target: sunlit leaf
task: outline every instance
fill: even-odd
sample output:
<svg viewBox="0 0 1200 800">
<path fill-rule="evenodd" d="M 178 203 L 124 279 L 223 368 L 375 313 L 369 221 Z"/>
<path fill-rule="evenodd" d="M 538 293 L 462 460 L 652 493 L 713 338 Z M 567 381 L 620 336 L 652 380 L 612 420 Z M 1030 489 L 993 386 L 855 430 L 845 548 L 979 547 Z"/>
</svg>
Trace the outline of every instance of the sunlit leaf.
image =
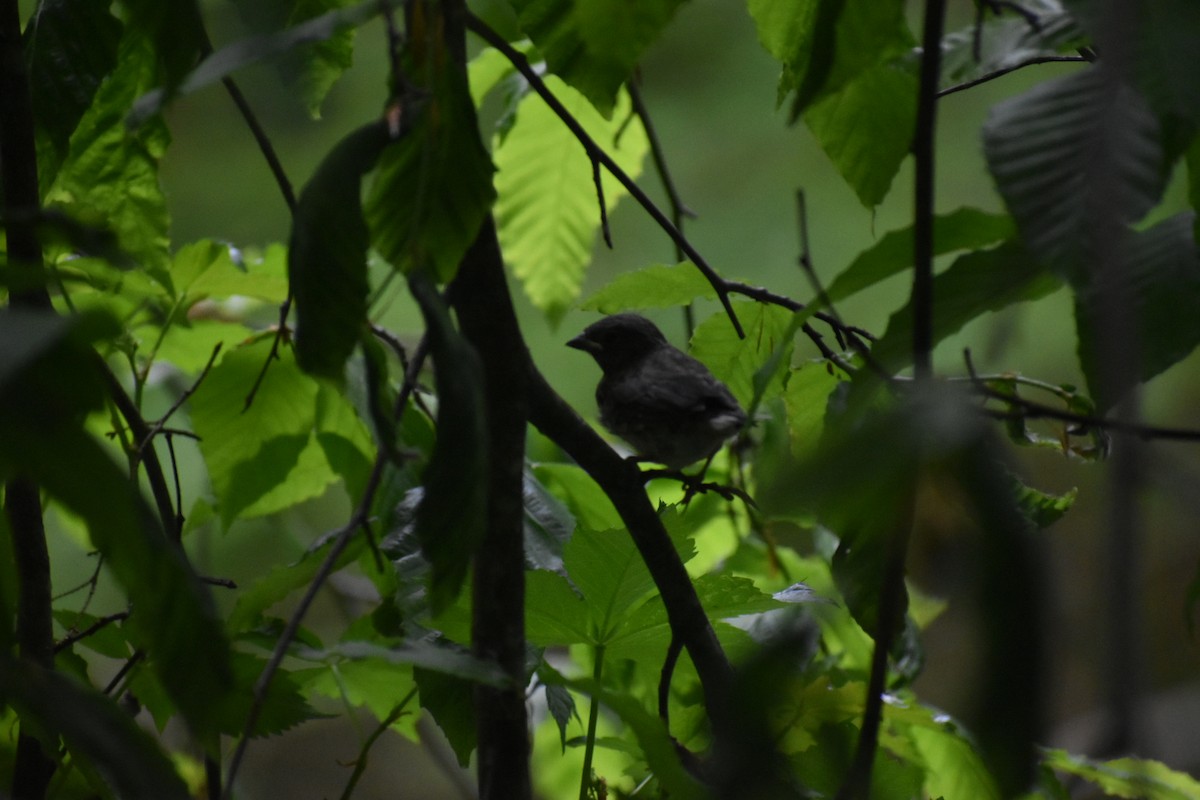
<svg viewBox="0 0 1200 800">
<path fill-rule="evenodd" d="M 521 281 L 528 296 L 552 321 L 557 321 L 578 296 L 602 220 L 590 159 L 580 143 L 539 96 L 530 92 L 520 101 L 515 123 L 496 149 L 497 193 L 496 216 L 500 243 L 506 262 Z M 638 177 L 648 144 L 641 122 L 627 120 L 630 100 L 622 90 L 612 120 L 606 120 L 589 103 L 585 97 L 551 76 L 546 84 L 592 137 L 630 177 Z M 601 179 L 606 207 L 610 214 L 625 191 L 615 179 L 601 168 Z"/>
<path fill-rule="evenodd" d="M 686 305 L 699 298 L 714 299 L 718 296 L 711 284 L 691 262 L 684 262 L 678 265 L 654 265 L 618 275 L 614 280 L 594 293 L 579 306 L 583 309 L 599 311 L 605 315 L 638 309 L 661 308 Z"/>
<path fill-rule="evenodd" d="M 1100 787 L 1110 796 L 1143 800 L 1189 800 L 1200 795 L 1200 782 L 1183 772 L 1172 769 L 1161 762 L 1149 759 L 1124 758 L 1107 761 L 1098 761 L 1069 754 L 1062 750 L 1047 750 L 1044 754 L 1045 763 L 1053 768 L 1084 779 Z"/>
<path fill-rule="evenodd" d="M 272 346 L 268 337 L 225 353 L 188 401 L 193 424 L 197 434 L 224 525 L 240 515 L 269 513 L 318 495 L 336 479 L 313 437 L 319 384 L 300 371 L 289 347 L 280 348 L 278 361 L 271 366 L 249 410 L 244 408 L 244 400 L 259 374 Z"/>
<path fill-rule="evenodd" d="M 738 337 L 725 314 L 716 313 L 698 325 L 692 340 L 691 353 L 709 367 L 715 376 L 722 380 L 742 405 L 747 409 L 756 395 L 754 383 L 756 373 L 780 347 L 791 348 L 786 334 L 791 330 L 792 312 L 777 306 L 760 303 L 735 302 L 734 309 L 746 333 L 744 340 Z M 783 374 L 781 370 L 761 395 L 764 401 L 777 396 L 783 390 Z M 790 359 L 790 349 L 783 356 L 784 364 Z"/>
<path fill-rule="evenodd" d="M 158 280 L 169 286 L 166 274 L 168 213 L 158 178 L 158 165 L 170 139 L 162 120 L 151 120 L 136 130 L 129 130 L 124 117 L 132 101 L 154 83 L 155 74 L 154 56 L 147 41 L 136 35 L 126 34 L 120 45 L 117 66 L 99 88 L 71 137 L 68 156 L 46 196 L 46 204 L 83 221 L 108 228 L 116 235 L 118 247 Z"/>
<path fill-rule="evenodd" d="M 83 115 L 91 105 L 98 87 L 117 64 L 117 49 L 121 33 L 121 24 L 110 12 L 110 4 L 104 0 L 51 0 L 40 4 L 37 14 L 32 16 L 26 28 L 24 45 L 28 64 L 33 115 L 37 123 L 39 170 L 39 185 L 46 189 L 50 186 L 59 166 L 67 156 L 70 137 Z"/>
</svg>

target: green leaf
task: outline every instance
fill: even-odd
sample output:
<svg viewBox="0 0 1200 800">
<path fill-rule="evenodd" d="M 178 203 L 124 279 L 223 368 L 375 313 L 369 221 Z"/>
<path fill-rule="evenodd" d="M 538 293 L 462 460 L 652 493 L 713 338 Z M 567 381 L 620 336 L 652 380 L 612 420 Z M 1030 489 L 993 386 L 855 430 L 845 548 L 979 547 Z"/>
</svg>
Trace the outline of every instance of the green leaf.
<svg viewBox="0 0 1200 800">
<path fill-rule="evenodd" d="M 162 83 L 168 95 L 173 93 L 189 70 L 194 67 L 205 44 L 204 27 L 197 0 L 179 0 L 175 2 L 163 3 L 158 0 L 123 0 L 129 15 L 129 26 L 131 31 L 146 38 L 153 46 L 159 68 L 158 82 Z"/>
<path fill-rule="evenodd" d="M 618 275 L 614 280 L 594 293 L 579 306 L 584 310 L 594 310 L 606 314 L 639 309 L 662 308 L 686 305 L 699 298 L 716 299 L 716 292 L 712 285 L 692 263 L 686 261 L 674 266 L 654 265 Z"/>
<path fill-rule="evenodd" d="M 438 672 L 422 669 L 414 669 L 413 674 L 419 691 L 422 708 L 430 714 L 441 729 L 455 754 L 459 765 L 464 768 L 469 764 L 470 756 L 476 745 L 476 726 L 473 699 L 473 685 L 468 681 Z"/>
<path fill-rule="evenodd" d="M 341 381 L 347 360 L 359 340 L 368 307 L 367 254 L 369 236 L 361 201 L 361 177 L 373 168 L 390 139 L 386 122 L 376 121 L 363 126 L 343 138 L 326 157 L 300 195 L 294 217 L 288 256 L 288 273 L 297 313 L 296 360 L 304 372 Z"/>
<path fill-rule="evenodd" d="M 278 65 L 279 70 L 288 86 L 299 91 L 310 115 L 315 119 L 320 117 L 320 107 L 331 86 L 352 63 L 354 30 L 348 27 L 332 32 L 329 37 L 306 43 L 284 53 Z M 287 28 L 291 28 L 351 4 L 349 0 L 234 0 L 240 15 L 254 33 L 263 35 Z"/>
<path fill-rule="evenodd" d="M 134 645 L 147 651 L 155 669 L 174 702 L 201 736 L 215 729 L 214 709 L 230 686 L 229 647 L 207 591 L 185 561 L 180 550 L 168 542 L 154 513 L 128 478 L 128 469 L 115 464 L 106 448 L 82 428 L 83 413 L 102 404 L 102 383 L 90 342 L 113 333 L 112 323 L 85 316 L 67 319 L 48 314 L 9 311 L 0 314 L 0 340 L 10 344 L 0 350 L 0 473 L 27 475 L 64 506 L 87 522 L 90 539 L 126 592 L 134 611 L 125 626 Z"/>
<path fill-rule="evenodd" d="M 577 526 L 575 519 L 561 502 L 547 490 L 530 470 L 526 469 L 523 476 L 524 542 L 525 559 L 527 568 L 544 570 L 565 574 L 563 562 L 563 550 Z"/>
<path fill-rule="evenodd" d="M 1200 781 L 1180 771 L 1174 770 L 1160 762 L 1149 759 L 1123 758 L 1102 762 L 1068 754 L 1062 750 L 1046 750 L 1044 754 L 1044 763 L 1053 768 L 1085 779 L 1098 786 L 1111 796 L 1144 800 L 1190 800 L 1200 795 Z"/>
<path fill-rule="evenodd" d="M 308 550 L 294 563 L 273 567 L 263 573 L 250 585 L 242 588 L 227 622 L 227 628 L 231 634 L 245 633 L 261 623 L 264 612 L 284 599 L 294 591 L 309 585 L 320 567 L 333 540 L 324 537 Z M 333 567 L 339 569 L 353 563 L 366 547 L 365 536 L 354 536 Z"/>
<path fill-rule="evenodd" d="M 808 363 L 795 370 L 789 375 L 784 393 L 784 400 L 787 411 L 788 432 L 792 455 L 801 458 L 811 453 L 817 445 L 824 431 L 826 410 L 830 395 L 843 380 L 824 363 Z"/>
<path fill-rule="evenodd" d="M 934 294 L 937 299 L 933 322 L 933 341 L 935 345 L 960 330 L 969 322 L 987 312 L 997 311 L 1015 303 L 1037 299 L 1048 295 L 1059 287 L 1057 279 L 1043 268 L 1042 264 L 1016 242 L 1008 242 L 994 249 L 976 251 L 962 256 L 934 279 Z M 912 317 L 911 304 L 907 304 L 890 318 L 886 331 L 872 346 L 872 355 L 885 369 L 894 370 L 910 362 L 912 343 Z"/>
<path fill-rule="evenodd" d="M 127 638 L 122 631 L 121 624 L 112 621 L 79 641 L 79 644 L 109 658 L 124 659 L 130 657 L 130 650 Z M 79 634 L 90 629 L 101 621 L 95 615 L 63 609 L 55 609 L 53 613 L 55 621 L 62 626 L 68 635 Z"/>
<path fill-rule="evenodd" d="M 787 91 L 795 89 L 798 95 L 794 105 L 795 113 L 802 111 L 825 86 L 837 51 L 836 44 L 839 18 L 848 0 L 816 0 L 812 2 L 796 2 L 792 0 L 748 0 L 748 9 L 755 22 L 759 40 L 765 49 L 784 65 L 780 83 L 780 102 Z"/>
<path fill-rule="evenodd" d="M 544 687 L 547 708 L 559 729 L 561 746 L 564 754 L 566 749 L 566 735 L 567 727 L 572 718 L 579 720 L 574 698 L 566 687 L 547 683 Z"/>
<path fill-rule="evenodd" d="M 117 246 L 157 280 L 169 287 L 165 271 L 168 253 L 168 214 L 158 178 L 158 164 L 169 142 L 169 133 L 161 120 L 153 120 L 134 131 L 126 126 L 125 115 L 133 100 L 153 83 L 155 74 L 154 57 L 146 40 L 127 33 L 120 43 L 117 67 L 95 93 L 94 100 L 71 136 L 68 157 L 46 195 L 46 205 L 92 225 L 107 228 L 117 236 Z"/>
<path fill-rule="evenodd" d="M 108 697 L 61 674 L 38 667 L 25 661 L 2 658 L 0 662 L 0 684 L 4 702 L 15 708 L 25 724 L 62 735 L 71 756 L 101 773 L 117 796 L 155 798 L 162 800 L 188 800 L 191 795 L 172 764 L 151 736 L 139 727 L 130 716 Z"/>
<path fill-rule="evenodd" d="M 913 725 L 908 731 L 926 768 L 926 778 L 924 789 L 927 796 L 948 798 L 969 797 L 981 800 L 1000 800 L 1001 795 L 995 781 L 968 738 L 947 726 L 940 729 Z"/>
<path fill-rule="evenodd" d="M 435 372 L 438 407 L 437 439 L 423 478 L 425 492 L 417 512 L 416 535 L 430 564 L 430 605 L 435 614 L 447 608 L 459 593 L 486 522 L 488 446 L 482 383 L 482 366 L 474 349 L 453 327 L 446 304 L 424 272 L 411 274 L 408 284 L 423 314 Z"/>
<path fill-rule="evenodd" d="M 673 798 L 688 798 L 699 800 L 710 796 L 702 784 L 683 767 L 674 741 L 669 734 L 662 720 L 645 709 L 631 695 L 612 692 L 598 685 L 592 679 L 567 679 L 547 665 L 539 674 L 547 685 L 560 685 L 575 691 L 590 695 L 614 712 L 633 732 L 651 770 L 666 794 Z"/>
<path fill-rule="evenodd" d="M 375 642 L 358 640 L 343 642 L 322 650 L 301 649 L 295 654 L 303 659 L 328 663 L 341 663 L 345 661 L 377 660 L 394 665 L 412 665 L 425 671 L 434 672 L 473 683 L 495 687 L 506 687 L 510 682 L 505 672 L 498 665 L 475 656 L 463 648 L 432 640 L 410 640 L 386 646 Z"/>
<path fill-rule="evenodd" d="M 779 347 L 791 348 L 787 336 L 793 316 L 792 312 L 777 306 L 752 302 L 735 302 L 734 309 L 746 333 L 745 339 L 739 339 L 724 313 L 716 313 L 698 325 L 692 340 L 691 353 L 708 366 L 715 376 L 723 381 L 745 409 L 749 408 L 756 395 L 754 382 L 756 373 L 775 353 Z M 762 395 L 763 402 L 769 400 L 782 392 L 784 372 L 780 371 Z M 784 354 L 784 363 L 790 360 L 790 350 Z"/>
<path fill-rule="evenodd" d="M 131 125 L 137 125 L 160 112 L 172 98 L 188 94 L 216 83 L 242 68 L 304 47 L 326 42 L 349 28 L 360 26 L 380 14 L 381 8 L 378 2 L 362 2 L 349 7 L 336 9 L 279 32 L 248 38 L 226 46 L 206 58 L 179 83 L 173 94 L 161 90 L 149 91 L 136 101 L 129 118 Z M 335 45 L 332 49 L 338 55 L 333 59 L 340 62 L 340 49 Z M 328 79 L 330 72 L 322 68 L 321 75 Z M 142 0 L 149 3 L 157 0 Z"/>
<path fill-rule="evenodd" d="M 282 303 L 288 292 L 286 269 L 287 252 L 281 245 L 271 245 L 264 254 L 253 257 L 243 258 L 225 243 L 208 240 L 200 240 L 180 247 L 172 259 L 171 270 L 175 290 L 195 300 L 206 297 L 227 298 L 235 296 L 250 297 L 274 304 Z"/>
<path fill-rule="evenodd" d="M 1025 515 L 1037 528 L 1044 529 L 1058 521 L 1073 507 L 1079 491 L 1075 487 L 1061 495 L 1053 495 L 1019 483 L 1016 487 L 1018 504 Z"/>
<path fill-rule="evenodd" d="M 1146 230 L 1126 235 L 1118 259 L 1123 283 L 1120 300 L 1132 318 L 1140 351 L 1137 361 L 1138 373 L 1132 377 L 1144 382 L 1163 372 L 1189 355 L 1200 342 L 1200 320 L 1194 312 L 1200 302 L 1200 263 L 1194 238 L 1194 212 L 1188 211 L 1169 218 Z M 1111 387 L 1103 377 L 1110 354 L 1100 350 L 1099 329 L 1110 323 L 1104 309 L 1104 290 L 1089 286 L 1076 293 L 1076 320 L 1080 361 L 1090 392 L 1101 409 L 1111 407 L 1128 386 Z"/>
<path fill-rule="evenodd" d="M 520 101 L 515 123 L 496 149 L 498 199 L 495 212 L 500 243 L 506 260 L 533 303 L 555 323 L 577 298 L 602 219 L 590 160 L 581 144 L 538 95 L 530 92 Z M 649 144 L 640 120 L 628 121 L 629 101 L 627 92 L 621 91 L 613 117 L 608 121 L 589 104 L 587 98 L 550 76 L 546 84 L 593 139 L 634 179 L 638 176 Z M 615 179 L 601 168 L 601 182 L 608 214 L 626 192 Z"/>
<path fill-rule="evenodd" d="M 909 153 L 916 115 L 917 80 L 914 75 L 895 65 L 882 64 L 863 71 L 836 91 L 815 101 L 805 114 L 806 123 L 838 171 L 855 192 L 863 206 L 873 207 L 879 204 L 887 194 L 900 165 Z"/>
<path fill-rule="evenodd" d="M 270 353 L 271 340 L 264 338 L 226 353 L 188 401 L 194 430 L 198 435 L 223 524 L 229 525 L 234 518 L 267 514 L 319 495 L 338 477 L 332 472 L 314 436 L 319 385 L 299 370 L 290 348 L 281 347 L 249 410 L 243 403 Z"/>
<path fill-rule="evenodd" d="M 943 39 L 942 66 L 939 85 L 943 89 L 1001 71 L 1017 67 L 1032 59 L 1056 55 L 1085 44 L 1088 39 L 1073 15 L 1069 13 L 1055 0 L 1044 0 L 1038 4 L 1036 26 L 1021 17 L 988 15 L 981 26 L 973 25 L 948 34 Z"/>
<path fill-rule="evenodd" d="M 599 532 L 578 532 L 567 545 L 564 557 L 570 579 L 586 600 L 591 623 L 591 632 L 596 644 L 607 644 L 628 612 L 649 597 L 655 590 L 654 582 L 630 536 L 623 529 Z"/>
<path fill-rule="evenodd" d="M 50 0 L 40 4 L 37 13 L 31 17 L 25 31 L 25 47 L 34 120 L 37 124 L 39 172 L 39 186 L 50 187 L 61 163 L 67 158 L 70 136 L 91 104 L 101 83 L 117 64 L 117 50 L 121 35 L 121 23 L 110 13 L 108 0 Z"/>
<path fill-rule="evenodd" d="M 830 303 L 836 303 L 911 267 L 913 262 L 913 228 L 909 227 L 888 232 L 876 244 L 859 254 L 852 263 L 831 282 L 826 291 Z M 977 249 L 1012 237 L 1015 231 L 1011 218 L 1006 215 L 999 215 L 965 207 L 946 214 L 936 216 L 934 222 L 934 255 L 941 255 L 959 250 Z"/>
<path fill-rule="evenodd" d="M 629 79 L 647 47 L 655 41 L 684 0 L 640 0 L 636 4 L 620 0 L 515 0 L 512 4 L 518 14 L 521 27 L 544 55 L 551 71 L 584 95 L 604 117 L 613 117 L 618 89 Z"/>
<path fill-rule="evenodd" d="M 1167 177 L 1160 140 L 1160 125 L 1141 95 L 1123 83 L 1110 87 L 1105 70 L 1090 67 L 1065 77 L 1043 82 L 1032 90 L 994 106 L 983 129 L 984 151 L 990 170 L 1031 254 L 1077 287 L 1087 284 L 1095 245 L 1095 194 L 1101 190 L 1114 218 L 1104 224 L 1122 224 L 1136 222 L 1160 200 Z"/>
<path fill-rule="evenodd" d="M 443 45 L 438 37 L 432 53 L 422 53 L 420 47 L 410 47 L 418 63 L 410 67 L 410 77 L 429 95 L 421 107 L 406 108 L 405 114 L 416 115 L 405 135 L 384 151 L 366 209 L 374 247 L 394 266 L 407 274 L 418 268 L 429 268 L 441 283 L 450 281 L 467 249 L 474 240 L 494 200 L 491 159 L 480 138 L 465 72 L 453 65 L 449 54 L 439 51 Z"/>
</svg>

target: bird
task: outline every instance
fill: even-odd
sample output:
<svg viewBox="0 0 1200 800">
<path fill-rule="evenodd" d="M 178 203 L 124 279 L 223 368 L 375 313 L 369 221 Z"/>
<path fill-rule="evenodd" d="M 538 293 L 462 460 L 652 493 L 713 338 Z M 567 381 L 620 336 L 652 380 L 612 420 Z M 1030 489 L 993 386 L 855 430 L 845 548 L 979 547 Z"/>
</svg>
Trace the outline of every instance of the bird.
<svg viewBox="0 0 1200 800">
<path fill-rule="evenodd" d="M 714 455 L 724 443 L 742 430 L 748 417 L 728 388 L 701 362 L 671 345 L 654 323 L 639 314 L 621 313 L 608 316 L 586 327 L 579 335 L 567 342 L 567 346 L 589 353 L 604 372 L 595 390 L 601 425 L 631 445 L 639 460 L 653 462 L 677 470 Z"/>
</svg>

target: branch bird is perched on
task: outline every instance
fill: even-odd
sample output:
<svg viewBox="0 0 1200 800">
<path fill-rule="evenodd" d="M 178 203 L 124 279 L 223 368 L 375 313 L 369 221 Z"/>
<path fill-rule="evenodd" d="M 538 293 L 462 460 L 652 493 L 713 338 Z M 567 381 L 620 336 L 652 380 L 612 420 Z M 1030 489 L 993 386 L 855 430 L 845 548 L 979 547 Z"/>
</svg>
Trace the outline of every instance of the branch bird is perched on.
<svg viewBox="0 0 1200 800">
<path fill-rule="evenodd" d="M 569 346 L 591 354 L 604 372 L 595 393 L 602 425 L 629 443 L 641 458 L 677 469 L 710 457 L 743 428 L 748 417 L 729 390 L 699 361 L 671 345 L 655 325 L 640 315 L 624 313 L 609 316 L 588 326 L 581 334 L 568 342 Z"/>
</svg>

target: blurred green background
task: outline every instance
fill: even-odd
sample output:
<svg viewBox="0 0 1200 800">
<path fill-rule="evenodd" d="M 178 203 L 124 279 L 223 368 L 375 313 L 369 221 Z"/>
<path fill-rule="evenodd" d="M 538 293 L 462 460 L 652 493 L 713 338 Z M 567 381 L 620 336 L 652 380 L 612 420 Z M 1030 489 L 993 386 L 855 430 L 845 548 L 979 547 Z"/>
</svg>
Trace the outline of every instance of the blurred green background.
<svg viewBox="0 0 1200 800">
<path fill-rule="evenodd" d="M 889 199 L 875 211 L 863 208 L 803 126 L 789 127 L 775 103 L 778 66 L 760 47 L 744 4 L 727 0 L 692 0 L 642 63 L 643 90 L 679 190 L 697 216 L 685 229 L 695 245 L 720 272 L 805 301 L 812 293 L 797 263 L 799 240 L 795 193 L 806 192 L 812 259 L 826 284 L 883 233 L 910 223 L 911 162 L 900 171 Z M 1200 558 L 1200 459 L 1197 445 L 1155 444 L 1148 447 L 1139 544 L 1134 604 L 1142 624 L 1138 654 L 1145 726 L 1140 753 L 1188 770 L 1200 769 L 1200 683 L 1196 682 L 1198 648 L 1185 623 L 1186 597 Z M 1043 534 L 1051 590 L 1049 679 L 1053 743 L 1084 752 L 1094 747 L 1105 676 L 1103 542 L 1108 514 L 1106 465 L 1071 463 L 1053 453 L 1013 453 L 1031 484 L 1055 493 L 1079 486 L 1079 501 L 1067 517 Z M 288 212 L 254 141 L 219 85 L 179 100 L 167 115 L 174 141 L 162 166 L 176 246 L 206 236 L 245 248 L 288 240 Z M 377 22 L 358 31 L 354 67 L 336 84 L 315 121 L 270 65 L 253 66 L 236 76 L 271 137 L 297 190 L 338 138 L 378 113 L 385 97 L 385 32 Z M 963 374 L 962 349 L 970 346 L 980 372 L 1014 371 L 1055 383 L 1082 383 L 1074 358 L 1075 340 L 1070 298 L 1064 290 L 1040 302 L 1013 308 L 975 323 L 938 349 L 937 365 L 944 374 Z M 939 110 L 937 204 L 942 212 L 965 206 L 1002 209 L 983 164 L 979 130 L 992 104 L 1070 66 L 1041 66 L 944 99 Z M 248 797 L 335 797 L 345 780 L 359 737 L 343 723 L 317 720 L 282 738 L 252 744 L 244 774 Z M 292 559 L 317 535 L 340 524 L 348 506 L 336 489 L 326 499 L 273 525 L 260 521 L 236 524 L 230 532 L 205 531 L 202 546 L 213 574 L 248 579 L 266 563 Z M 513 285 L 522 325 L 534 358 L 556 387 L 586 416 L 594 419 L 593 388 L 599 372 L 591 361 L 562 344 L 597 315 L 573 310 L 553 329 Z M 976 676 L 971 650 L 975 620 L 954 606 L 927 631 L 928 667 L 915 688 L 924 700 L 954 713 L 969 706 Z M 626 198 L 611 215 L 614 250 L 598 247 L 583 296 L 625 270 L 673 261 L 672 243 Z M 426 758 L 408 759 L 414 747 L 391 735 L 380 744 L 357 798 L 458 796 L 451 781 Z M 1198 362 L 1193 356 L 1156 380 L 1145 392 L 1146 416 L 1157 424 L 1200 428 Z M 881 334 L 889 317 L 908 297 L 903 275 L 846 302 L 838 310 L 847 321 Z M 217 47 L 246 35 L 235 9 L 225 0 L 212 0 L 203 5 Z M 68 541 L 59 543 L 55 586 L 70 586 L 87 578 L 91 566 Z M 421 327 L 413 305 L 397 290 L 380 322 L 414 340 Z M 685 344 L 683 314 L 673 311 L 653 315 L 674 342 Z M 968 25 L 975 4 L 953 0 L 949 29 Z M 503 24 L 502 2 L 477 3 L 480 13 Z M 659 200 L 665 199 L 648 164 L 641 183 Z M 1178 210 L 1185 198 L 1177 178 L 1164 209 Z M 801 338 L 797 358 L 818 356 Z M 319 614 L 349 613 L 329 600 Z M 188 451 L 184 463 L 199 467 L 197 454 Z"/>
</svg>

